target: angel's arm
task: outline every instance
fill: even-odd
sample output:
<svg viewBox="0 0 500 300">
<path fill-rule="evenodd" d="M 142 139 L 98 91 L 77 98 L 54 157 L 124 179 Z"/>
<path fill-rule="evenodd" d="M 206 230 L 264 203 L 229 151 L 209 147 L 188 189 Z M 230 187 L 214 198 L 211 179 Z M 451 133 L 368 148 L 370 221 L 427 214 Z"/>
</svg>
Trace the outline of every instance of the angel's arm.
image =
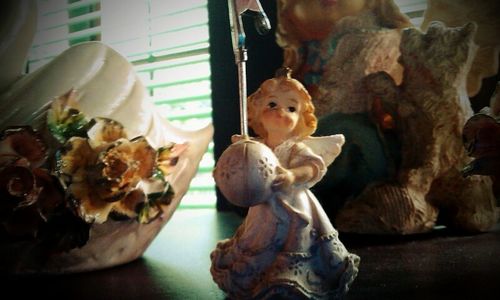
<svg viewBox="0 0 500 300">
<path fill-rule="evenodd" d="M 289 187 L 293 184 L 298 185 L 307 184 L 313 181 L 315 182 L 321 178 L 324 172 L 326 167 L 320 157 L 315 155 L 302 145 L 302 147 L 296 147 L 294 152 L 299 152 L 298 156 L 293 159 L 294 163 L 288 169 L 278 166 L 276 170 L 277 174 L 272 186 L 277 189 L 285 189 Z"/>
<path fill-rule="evenodd" d="M 295 168 L 287 169 L 280 166 L 276 168 L 277 175 L 273 183 L 273 189 L 286 189 L 293 184 L 303 184 L 308 182 L 317 176 L 318 169 L 312 165 L 304 165 Z"/>
</svg>

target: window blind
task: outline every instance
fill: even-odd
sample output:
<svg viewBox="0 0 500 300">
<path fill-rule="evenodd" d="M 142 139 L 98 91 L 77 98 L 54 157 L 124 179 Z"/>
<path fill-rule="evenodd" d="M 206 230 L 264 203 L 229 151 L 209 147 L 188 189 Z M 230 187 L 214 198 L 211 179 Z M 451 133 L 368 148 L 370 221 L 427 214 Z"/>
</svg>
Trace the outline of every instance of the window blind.
<svg viewBox="0 0 500 300">
<path fill-rule="evenodd" d="M 207 0 L 186 0 L 180 1 L 144 0 L 38 0 L 38 28 L 28 59 L 28 72 L 32 72 L 45 64 L 71 46 L 86 41 L 102 41 L 120 53 L 131 62 L 147 89 L 149 100 L 153 102 L 162 116 L 178 127 L 194 129 L 200 128 L 211 122 L 211 96 Z M 181 202 L 181 207 L 215 207 L 215 184 L 211 174 L 214 164 L 212 142 L 200 163 L 197 174 L 193 179 L 189 190 Z"/>
</svg>

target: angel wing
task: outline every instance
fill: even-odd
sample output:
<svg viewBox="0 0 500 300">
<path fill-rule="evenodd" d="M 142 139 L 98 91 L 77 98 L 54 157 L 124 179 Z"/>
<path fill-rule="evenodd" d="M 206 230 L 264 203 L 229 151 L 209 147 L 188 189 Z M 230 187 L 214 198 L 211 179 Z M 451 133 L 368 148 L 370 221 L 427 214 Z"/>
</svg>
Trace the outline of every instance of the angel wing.
<svg viewBox="0 0 500 300">
<path fill-rule="evenodd" d="M 341 149 L 345 141 L 344 135 L 340 134 L 335 135 L 316 137 L 308 137 L 303 140 L 303 143 L 307 145 L 314 153 L 322 157 L 324 161 L 326 166 L 329 166 L 341 152 Z"/>
</svg>

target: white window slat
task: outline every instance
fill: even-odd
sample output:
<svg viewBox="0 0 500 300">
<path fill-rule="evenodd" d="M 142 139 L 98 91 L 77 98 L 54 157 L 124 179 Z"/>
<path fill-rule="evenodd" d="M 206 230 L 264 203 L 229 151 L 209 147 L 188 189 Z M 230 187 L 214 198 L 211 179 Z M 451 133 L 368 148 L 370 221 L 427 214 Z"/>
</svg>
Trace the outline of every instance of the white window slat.
<svg viewBox="0 0 500 300">
<path fill-rule="evenodd" d="M 187 11 L 183 13 L 178 14 L 171 16 L 167 15 L 158 17 L 151 20 L 151 33 L 155 34 L 167 31 L 177 30 L 199 24 L 206 25 L 208 24 L 208 14 L 205 7 Z"/>
<path fill-rule="evenodd" d="M 37 24 L 37 32 L 42 32 L 49 29 L 59 26 L 63 26 L 67 23 L 69 19 L 67 11 L 61 11 L 61 12 L 53 14 L 49 16 L 44 16 L 39 13 L 38 15 Z"/>
<path fill-rule="evenodd" d="M 103 42 L 112 45 L 117 42 L 140 38 L 147 38 L 149 30 L 149 18 L 148 7 L 144 1 L 130 0 L 106 0 L 101 3 L 102 17 L 101 23 L 102 25 L 102 36 Z"/>
<path fill-rule="evenodd" d="M 207 6 L 207 0 L 191 0 L 175 1 L 155 0 L 151 0 L 151 13 L 152 17 L 167 15 L 173 15 L 181 13 L 188 10 L 202 6 Z"/>
</svg>

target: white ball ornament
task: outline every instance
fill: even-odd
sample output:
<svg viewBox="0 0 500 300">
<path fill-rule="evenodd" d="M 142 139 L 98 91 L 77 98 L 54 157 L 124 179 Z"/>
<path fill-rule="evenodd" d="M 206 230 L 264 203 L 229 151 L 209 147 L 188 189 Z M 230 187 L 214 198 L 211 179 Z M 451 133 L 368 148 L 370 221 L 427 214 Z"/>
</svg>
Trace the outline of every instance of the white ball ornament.
<svg viewBox="0 0 500 300">
<path fill-rule="evenodd" d="M 262 143 L 247 139 L 243 139 L 231 145 L 223 152 L 216 165 L 213 175 L 216 183 L 222 193 L 229 201 L 235 205 L 243 207 L 250 207 L 267 201 L 272 195 L 271 185 L 276 176 L 276 168 L 280 163 L 271 149 Z"/>
</svg>

